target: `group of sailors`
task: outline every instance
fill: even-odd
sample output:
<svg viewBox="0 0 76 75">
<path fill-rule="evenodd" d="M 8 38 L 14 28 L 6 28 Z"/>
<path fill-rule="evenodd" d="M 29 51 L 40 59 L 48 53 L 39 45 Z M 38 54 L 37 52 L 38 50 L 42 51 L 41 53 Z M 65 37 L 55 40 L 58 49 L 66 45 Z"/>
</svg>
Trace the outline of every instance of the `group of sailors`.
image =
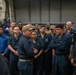
<svg viewBox="0 0 76 75">
<path fill-rule="evenodd" d="M 30 23 L 26 24 L 28 25 L 23 25 L 22 21 L 21 23 L 20 21 L 17 26 L 13 20 L 10 24 L 10 26 L 5 24 L 6 25 L 0 25 L 0 56 L 9 61 L 9 65 L 7 65 L 6 67 L 8 66 L 8 70 L 5 68 L 7 72 L 8 71 L 11 71 L 6 75 L 52 75 L 76 75 L 76 33 L 72 26 L 72 24 L 69 20 L 66 24 L 66 25 L 59 24 L 57 25 L 44 25 L 44 24 L 39 26 L 38 24 L 34 24 L 34 26 Z M 0 72 L 2 72 L 2 69 L 0 69 Z M 0 74 L 4 75 L 1 73 L 0 73 Z M 3 74 L 5 75 L 7 73 Z"/>
</svg>

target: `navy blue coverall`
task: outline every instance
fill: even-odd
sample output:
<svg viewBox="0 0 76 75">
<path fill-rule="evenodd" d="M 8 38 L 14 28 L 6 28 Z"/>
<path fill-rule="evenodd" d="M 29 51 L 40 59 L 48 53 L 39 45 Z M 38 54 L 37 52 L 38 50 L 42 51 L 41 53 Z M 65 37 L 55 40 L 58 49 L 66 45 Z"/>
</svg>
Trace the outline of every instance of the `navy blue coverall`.
<svg viewBox="0 0 76 75">
<path fill-rule="evenodd" d="M 71 28 L 70 32 L 67 31 L 69 30 L 66 30 L 66 34 L 70 34 L 69 35 L 71 38 L 71 42 L 72 40 L 71 45 L 74 46 L 74 36 L 75 30 Z M 69 59 L 69 65 L 70 63 L 69 67 L 70 65 L 70 75 L 72 75 L 72 74 L 74 70 L 74 68 L 71 63 Z"/>
<path fill-rule="evenodd" d="M 33 75 L 33 62 L 34 54 L 32 42 L 31 43 L 30 38 L 25 37 L 27 36 L 22 35 L 19 41 L 18 45 L 19 59 L 18 65 L 19 73 L 21 75 Z"/>
<path fill-rule="evenodd" d="M 42 57 L 42 53 L 38 58 L 34 59 L 33 64 L 33 66 L 34 70 L 33 68 L 34 72 L 33 70 L 34 74 L 32 75 L 40 75 L 41 65 L 42 58 L 41 55 Z M 32 40 L 34 48 L 36 48 L 38 51 L 37 55 L 42 49 L 43 52 L 43 43 L 42 42 L 38 37 L 35 42 L 35 44 Z"/>
<path fill-rule="evenodd" d="M 48 52 L 44 53 L 43 54 L 42 64 L 41 75 L 49 75 L 50 71 L 50 65 L 49 67 L 50 63 L 50 60 L 51 56 L 50 58 L 51 51 L 49 50 Z M 38 34 L 38 38 L 42 40 L 43 44 L 43 51 L 48 50 L 48 46 L 52 38 L 49 34 L 45 34 L 43 38 L 42 38 L 40 34 Z"/>
<path fill-rule="evenodd" d="M 18 61 L 19 57 L 14 54 L 14 53 L 10 51 L 10 69 L 11 75 L 18 75 L 19 71 L 18 72 L 18 67 L 17 64 L 18 66 Z M 11 46 L 14 50 L 18 51 L 18 42 L 21 36 L 21 35 L 20 33 L 17 40 L 14 36 L 14 33 L 13 35 L 9 37 L 8 41 L 8 45 L 12 45 Z"/>
<path fill-rule="evenodd" d="M 72 58 L 75 64 L 76 64 L 76 31 L 74 34 L 74 49 L 72 51 Z M 76 66 L 74 66 L 74 70 L 73 75 L 76 75 Z"/>
<path fill-rule="evenodd" d="M 55 55 L 54 55 L 52 60 L 53 66 L 53 75 L 69 75 L 69 61 L 68 57 L 70 46 L 71 40 L 69 36 L 70 35 L 68 35 L 64 33 L 60 39 L 58 35 L 56 35 L 54 36 L 49 46 L 51 46 L 49 47 L 55 49 Z"/>
</svg>

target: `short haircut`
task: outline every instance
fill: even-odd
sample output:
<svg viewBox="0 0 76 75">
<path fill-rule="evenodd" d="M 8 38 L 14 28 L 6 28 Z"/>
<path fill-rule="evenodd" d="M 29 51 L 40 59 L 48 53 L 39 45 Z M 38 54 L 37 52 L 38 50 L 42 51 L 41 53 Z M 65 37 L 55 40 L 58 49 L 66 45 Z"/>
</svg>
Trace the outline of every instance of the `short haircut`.
<svg viewBox="0 0 76 75">
<path fill-rule="evenodd" d="M 13 31 L 15 27 L 18 27 L 19 29 L 19 26 L 14 26 L 13 29 Z"/>
<path fill-rule="evenodd" d="M 12 24 L 14 22 L 15 24 L 15 21 L 11 21 Z"/>
<path fill-rule="evenodd" d="M 54 27 L 62 29 L 64 28 L 64 25 L 60 24 L 59 24 Z"/>
<path fill-rule="evenodd" d="M 35 23 L 34 26 L 39 24 L 37 23 Z"/>
<path fill-rule="evenodd" d="M 38 33 L 34 30 L 31 31 L 36 33 Z"/>
<path fill-rule="evenodd" d="M 34 30 L 31 32 L 37 35 L 37 32 Z"/>
<path fill-rule="evenodd" d="M 45 25 L 41 25 L 43 26 L 40 26 L 40 28 L 45 27 Z"/>
</svg>

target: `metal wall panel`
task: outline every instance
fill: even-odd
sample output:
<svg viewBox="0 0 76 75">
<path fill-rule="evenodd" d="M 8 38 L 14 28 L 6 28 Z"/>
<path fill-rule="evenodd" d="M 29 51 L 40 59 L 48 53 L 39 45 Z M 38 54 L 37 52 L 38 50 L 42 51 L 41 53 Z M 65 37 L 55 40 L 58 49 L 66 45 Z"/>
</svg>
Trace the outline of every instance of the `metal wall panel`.
<svg viewBox="0 0 76 75">
<path fill-rule="evenodd" d="M 49 23 L 47 22 L 54 23 L 64 23 L 68 21 L 69 20 L 73 22 L 76 22 L 76 1 L 74 0 L 14 0 L 15 15 L 15 18 L 17 22 L 21 20 L 23 23 L 29 23 L 27 22 L 37 23 L 41 23 L 39 22 L 44 23 Z"/>
<path fill-rule="evenodd" d="M 42 0 L 41 3 L 41 22 L 44 22 L 42 23 L 46 22 L 46 24 L 49 20 L 49 16 L 48 5 L 48 0 L 43 0 L 45 1 Z"/>
<path fill-rule="evenodd" d="M 24 22 L 22 23 L 29 22 L 29 13 L 28 8 L 29 10 L 28 5 L 28 1 L 26 1 L 24 0 L 19 2 L 18 0 L 17 1 L 15 0 L 14 5 L 15 3 L 15 17 L 17 22 L 20 21 Z"/>
<path fill-rule="evenodd" d="M 31 22 L 40 22 L 40 17 L 39 4 L 39 0 L 35 1 L 37 0 L 33 1 L 30 1 L 30 14 Z"/>
<path fill-rule="evenodd" d="M 73 21 L 71 22 L 76 22 L 76 1 L 72 0 L 67 0 L 69 1 L 63 0 L 62 3 L 62 22 Z"/>
<path fill-rule="evenodd" d="M 51 1 L 50 5 L 51 3 L 50 7 L 50 16 L 51 14 L 50 19 L 51 17 L 50 22 L 55 23 L 59 23 L 60 21 L 60 1 L 58 0 L 51 0 Z"/>
</svg>

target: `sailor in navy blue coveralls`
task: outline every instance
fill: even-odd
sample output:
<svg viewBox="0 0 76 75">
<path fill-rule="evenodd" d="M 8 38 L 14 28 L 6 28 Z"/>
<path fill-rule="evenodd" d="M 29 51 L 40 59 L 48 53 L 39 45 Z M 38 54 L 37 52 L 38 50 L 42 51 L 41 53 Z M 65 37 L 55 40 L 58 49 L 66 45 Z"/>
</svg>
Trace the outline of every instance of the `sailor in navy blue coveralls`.
<svg viewBox="0 0 76 75">
<path fill-rule="evenodd" d="M 18 70 L 18 65 L 17 67 L 18 63 L 18 58 L 19 60 L 18 53 L 18 42 L 21 36 L 21 34 L 19 32 L 19 27 L 14 27 L 14 31 L 13 35 L 9 37 L 8 42 L 8 47 L 10 51 L 10 67 L 11 75 L 18 75 L 19 71 Z M 17 35 L 17 36 L 14 35 L 18 34 Z"/>
<path fill-rule="evenodd" d="M 40 29 L 40 34 L 38 34 L 38 38 L 42 40 L 43 44 L 43 53 L 42 66 L 41 75 L 49 75 L 50 71 L 50 65 L 49 67 L 50 61 L 50 57 L 51 59 L 50 55 L 51 54 L 50 51 L 51 53 L 50 49 L 48 52 L 48 46 L 52 38 L 50 35 L 45 33 L 45 29 L 46 31 L 45 26 L 41 26 Z"/>
<path fill-rule="evenodd" d="M 33 70 L 34 74 L 32 75 L 40 75 L 41 66 L 41 62 L 43 49 L 43 44 L 41 40 L 37 37 L 37 32 L 36 31 L 32 31 L 32 36 L 31 34 L 32 40 L 32 41 L 34 48 L 35 48 L 39 51 L 38 52 L 35 56 L 35 58 L 33 62 L 33 64 L 34 72 Z"/>
<path fill-rule="evenodd" d="M 74 48 L 72 52 L 71 64 L 74 66 L 74 70 L 73 75 L 76 75 L 76 31 L 74 34 Z"/>
<path fill-rule="evenodd" d="M 38 52 L 37 49 L 34 48 L 32 44 L 30 37 L 31 38 L 30 34 L 31 36 L 32 28 L 31 27 L 26 25 L 25 27 L 24 25 L 22 29 L 23 33 L 20 39 L 18 44 L 19 58 L 18 66 L 19 70 L 19 74 L 22 75 L 33 75 L 33 61 L 35 54 L 39 53 Z"/>
<path fill-rule="evenodd" d="M 72 22 L 68 21 L 66 24 L 66 33 L 70 35 L 72 40 L 70 48 L 69 61 L 71 61 L 70 60 L 72 56 L 72 52 L 74 44 L 74 35 L 75 31 L 72 27 Z M 73 69 L 74 69 L 72 65 L 70 64 L 72 63 L 69 62 L 70 66 L 69 64 L 70 68 L 70 75 L 73 73 Z"/>
<path fill-rule="evenodd" d="M 57 25 L 56 27 L 56 31 L 57 35 L 54 36 L 50 44 L 50 48 L 56 49 L 55 50 L 55 56 L 54 54 L 52 62 L 53 64 L 53 75 L 69 75 L 69 63 L 68 65 L 69 61 L 68 57 L 69 51 L 71 40 L 68 35 L 64 33 L 64 26 L 62 25 Z"/>
</svg>

